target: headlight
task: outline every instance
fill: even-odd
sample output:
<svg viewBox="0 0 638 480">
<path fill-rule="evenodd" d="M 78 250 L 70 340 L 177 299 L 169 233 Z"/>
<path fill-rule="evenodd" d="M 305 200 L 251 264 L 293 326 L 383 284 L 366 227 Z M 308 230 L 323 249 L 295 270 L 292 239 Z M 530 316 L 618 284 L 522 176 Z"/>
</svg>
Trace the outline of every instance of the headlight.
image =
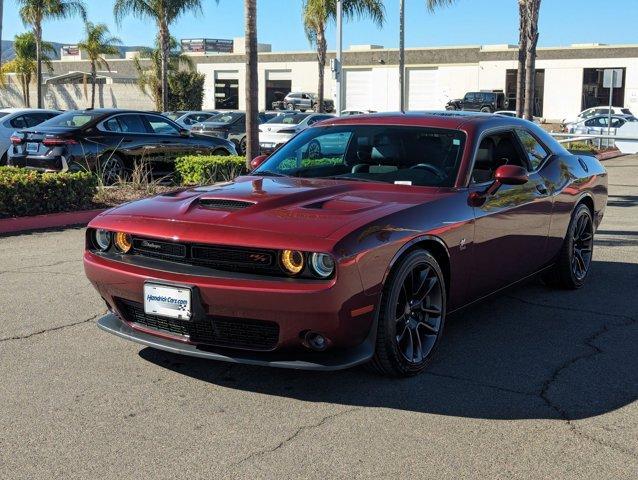
<svg viewBox="0 0 638 480">
<path fill-rule="evenodd" d="M 132 243 L 130 235 L 126 233 L 122 232 L 116 232 L 114 239 L 114 243 L 117 249 L 123 253 L 128 253 L 132 247 Z"/>
<path fill-rule="evenodd" d="M 303 254 L 299 251 L 293 250 L 283 250 L 281 254 L 281 263 L 285 270 L 290 274 L 295 275 L 299 274 L 303 270 L 304 266 L 304 258 Z"/>
<path fill-rule="evenodd" d="M 101 229 L 97 229 L 94 233 L 94 238 L 95 244 L 100 250 L 105 251 L 109 248 L 111 244 L 112 236 L 111 232 Z"/>
<path fill-rule="evenodd" d="M 335 268 L 335 264 L 333 259 L 330 255 L 322 253 L 312 253 L 310 257 L 310 263 L 311 267 L 315 274 L 322 278 L 326 278 L 330 277 L 333 273 Z"/>
</svg>

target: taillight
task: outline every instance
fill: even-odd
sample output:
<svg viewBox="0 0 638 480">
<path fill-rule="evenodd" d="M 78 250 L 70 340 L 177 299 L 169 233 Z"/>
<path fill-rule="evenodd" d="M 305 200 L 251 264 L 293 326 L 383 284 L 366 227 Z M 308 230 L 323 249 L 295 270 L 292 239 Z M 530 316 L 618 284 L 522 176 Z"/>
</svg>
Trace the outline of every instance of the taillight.
<svg viewBox="0 0 638 480">
<path fill-rule="evenodd" d="M 79 144 L 76 140 L 72 139 L 68 139 L 57 137 L 46 137 L 42 142 L 43 145 L 49 147 Z"/>
<path fill-rule="evenodd" d="M 10 138 L 11 143 L 14 145 L 18 145 L 22 143 L 23 142 L 23 138 L 19 136 L 15 135 L 12 135 Z"/>
</svg>

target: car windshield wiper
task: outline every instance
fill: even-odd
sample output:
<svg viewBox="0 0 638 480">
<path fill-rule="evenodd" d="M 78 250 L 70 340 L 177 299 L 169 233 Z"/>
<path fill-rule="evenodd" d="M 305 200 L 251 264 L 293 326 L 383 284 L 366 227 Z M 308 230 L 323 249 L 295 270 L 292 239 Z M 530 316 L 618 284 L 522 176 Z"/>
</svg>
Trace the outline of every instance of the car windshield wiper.
<svg viewBox="0 0 638 480">
<path fill-rule="evenodd" d="M 319 177 L 317 178 L 326 179 L 342 180 L 349 181 L 356 181 L 360 182 L 377 183 L 386 183 L 380 180 L 376 180 L 358 177 L 335 176 L 327 176 L 325 177 Z"/>
<path fill-rule="evenodd" d="M 269 170 L 262 170 L 264 171 L 260 171 L 252 173 L 252 175 L 259 176 L 284 177 L 286 177 L 290 176 L 282 173 L 276 172 Z"/>
</svg>

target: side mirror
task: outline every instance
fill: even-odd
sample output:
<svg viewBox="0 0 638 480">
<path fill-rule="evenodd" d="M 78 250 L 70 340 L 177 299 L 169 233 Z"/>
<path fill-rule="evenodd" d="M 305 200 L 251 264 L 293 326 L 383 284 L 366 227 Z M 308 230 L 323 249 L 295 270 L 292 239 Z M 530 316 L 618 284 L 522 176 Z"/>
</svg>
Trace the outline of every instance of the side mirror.
<svg viewBox="0 0 638 480">
<path fill-rule="evenodd" d="M 252 170 L 256 169 L 257 168 L 264 163 L 264 162 L 268 157 L 268 155 L 259 155 L 251 160 L 250 165 Z"/>
<path fill-rule="evenodd" d="M 473 206 L 478 207 L 485 203 L 487 197 L 495 194 L 502 185 L 523 185 L 529 181 L 529 175 L 526 169 L 522 167 L 513 165 L 502 165 L 496 169 L 493 183 L 486 189 L 482 192 L 474 192 L 470 194 L 469 203 Z"/>
</svg>

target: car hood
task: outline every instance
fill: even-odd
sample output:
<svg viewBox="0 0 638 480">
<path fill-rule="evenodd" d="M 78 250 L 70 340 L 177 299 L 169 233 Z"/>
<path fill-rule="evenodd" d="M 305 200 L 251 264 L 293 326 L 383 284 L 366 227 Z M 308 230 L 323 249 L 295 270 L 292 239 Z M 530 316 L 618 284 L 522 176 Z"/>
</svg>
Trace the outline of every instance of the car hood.
<svg viewBox="0 0 638 480">
<path fill-rule="evenodd" d="M 356 228 L 383 216 L 439 198 L 446 194 L 436 188 L 419 188 L 380 183 L 366 183 L 316 179 L 246 176 L 228 184 L 194 188 L 130 203 L 105 212 L 91 223 L 92 227 L 119 229 L 140 235 L 180 238 L 184 240 L 285 248 L 296 240 L 305 239 L 301 244 L 308 245 L 308 239 L 338 239 Z"/>
</svg>

